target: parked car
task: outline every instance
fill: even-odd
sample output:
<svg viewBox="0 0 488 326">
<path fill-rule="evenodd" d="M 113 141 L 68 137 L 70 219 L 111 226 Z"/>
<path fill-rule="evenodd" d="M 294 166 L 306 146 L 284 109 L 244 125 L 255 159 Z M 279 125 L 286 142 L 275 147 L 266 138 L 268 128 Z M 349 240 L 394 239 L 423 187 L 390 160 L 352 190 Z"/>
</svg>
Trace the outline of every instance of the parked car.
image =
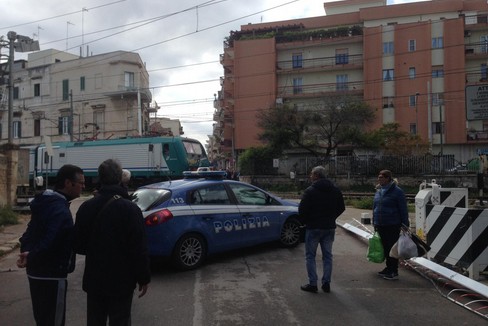
<svg viewBox="0 0 488 326">
<path fill-rule="evenodd" d="M 133 200 L 142 210 L 147 233 L 149 252 L 152 257 L 169 258 L 179 270 L 189 270 L 201 266 L 208 255 L 269 242 L 278 241 L 283 247 L 292 247 L 298 245 L 302 239 L 303 229 L 298 219 L 298 204 L 275 196 L 259 188 L 246 183 L 225 179 L 226 171 L 194 171 L 184 173 L 184 179 L 157 183 L 138 188 L 133 194 Z"/>
</svg>

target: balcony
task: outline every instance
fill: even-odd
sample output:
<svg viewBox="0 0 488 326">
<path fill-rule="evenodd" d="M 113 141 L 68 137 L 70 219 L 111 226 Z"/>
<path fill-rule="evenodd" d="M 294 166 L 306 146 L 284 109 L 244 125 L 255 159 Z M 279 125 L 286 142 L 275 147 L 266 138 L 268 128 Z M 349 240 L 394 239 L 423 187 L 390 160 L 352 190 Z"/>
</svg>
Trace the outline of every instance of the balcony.
<svg viewBox="0 0 488 326">
<path fill-rule="evenodd" d="M 278 87 L 278 94 L 284 98 L 306 98 L 321 97 L 337 93 L 338 92 L 342 92 L 353 95 L 363 95 L 363 82 L 361 81 L 359 82 L 337 83 L 316 84 L 299 86 L 284 86 Z"/>
<path fill-rule="evenodd" d="M 488 58 L 488 45 L 487 41 L 482 43 L 472 43 L 465 45 L 465 51 L 466 59 L 481 59 Z"/>
<path fill-rule="evenodd" d="M 488 131 L 468 131 L 467 134 L 467 141 L 470 142 L 488 142 Z"/>
<path fill-rule="evenodd" d="M 469 84 L 486 83 L 488 80 L 488 71 L 484 73 L 479 72 L 471 73 L 467 73 L 466 76 L 466 83 Z"/>
<path fill-rule="evenodd" d="M 363 67 L 363 54 L 358 54 L 356 55 L 352 55 L 328 57 L 309 59 L 299 60 L 301 61 L 293 60 L 279 61 L 277 64 L 277 73 L 289 73 L 290 71 L 303 72 L 311 72 L 321 70 L 325 70 L 334 71 L 332 70 L 358 69 Z"/>
<path fill-rule="evenodd" d="M 103 94 L 110 97 L 126 97 L 130 98 L 135 97 L 137 98 L 139 92 L 140 93 L 141 99 L 144 102 L 148 102 L 148 103 L 152 102 L 152 95 L 148 88 L 141 88 L 140 90 L 135 86 L 128 86 L 118 85 L 117 90 L 106 92 Z"/>
</svg>

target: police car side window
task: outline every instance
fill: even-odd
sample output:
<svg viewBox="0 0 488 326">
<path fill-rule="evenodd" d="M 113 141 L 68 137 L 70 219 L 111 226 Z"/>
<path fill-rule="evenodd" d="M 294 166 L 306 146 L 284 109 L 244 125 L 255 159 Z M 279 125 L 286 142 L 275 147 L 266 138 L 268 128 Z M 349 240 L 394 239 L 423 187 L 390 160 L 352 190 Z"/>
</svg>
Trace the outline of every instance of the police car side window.
<svg viewBox="0 0 488 326">
<path fill-rule="evenodd" d="M 254 188 L 247 186 L 239 184 L 231 184 L 230 186 L 236 197 L 239 205 L 266 205 L 268 201 L 266 194 Z"/>
<path fill-rule="evenodd" d="M 191 196 L 191 203 L 194 205 L 207 205 L 230 204 L 230 200 L 223 184 L 215 185 L 197 189 L 193 192 Z"/>
</svg>

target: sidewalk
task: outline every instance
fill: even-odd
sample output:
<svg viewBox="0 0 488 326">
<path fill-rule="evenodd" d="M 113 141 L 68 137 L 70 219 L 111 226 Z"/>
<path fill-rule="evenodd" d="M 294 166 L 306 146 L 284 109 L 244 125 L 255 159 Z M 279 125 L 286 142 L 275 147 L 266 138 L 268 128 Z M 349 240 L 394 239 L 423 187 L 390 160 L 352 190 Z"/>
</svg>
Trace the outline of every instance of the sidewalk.
<svg viewBox="0 0 488 326">
<path fill-rule="evenodd" d="M 19 214 L 19 219 L 18 217 L 19 224 L 0 227 L 0 258 L 9 253 L 13 251 L 19 247 L 19 239 L 25 231 L 28 223 L 30 220 L 30 214 Z"/>
</svg>

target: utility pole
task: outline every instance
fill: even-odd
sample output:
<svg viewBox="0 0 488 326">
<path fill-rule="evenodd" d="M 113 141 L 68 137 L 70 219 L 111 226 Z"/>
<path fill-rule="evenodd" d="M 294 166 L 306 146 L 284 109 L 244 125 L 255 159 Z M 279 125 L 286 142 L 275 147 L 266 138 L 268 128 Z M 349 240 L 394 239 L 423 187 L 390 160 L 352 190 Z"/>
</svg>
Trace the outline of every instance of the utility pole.
<svg viewBox="0 0 488 326">
<path fill-rule="evenodd" d="M 14 92 L 13 75 L 14 51 L 15 47 L 14 48 L 14 43 L 17 37 L 16 33 L 10 30 L 7 35 L 9 42 L 9 80 L 8 87 L 9 91 L 8 100 L 8 142 L 9 144 L 13 143 L 13 96 Z"/>
<path fill-rule="evenodd" d="M 39 50 L 39 42 L 25 36 L 19 35 L 15 32 L 9 31 L 7 35 L 9 42 L 9 57 L 8 59 L 9 75 L 8 89 L 9 87 L 8 98 L 8 143 L 13 145 L 13 106 L 14 84 L 13 72 L 14 58 L 14 51 L 26 52 Z M 15 195 L 16 188 L 17 172 L 13 160 L 13 150 L 8 152 L 7 167 L 6 189 L 7 191 L 7 204 L 13 205 L 16 199 L 16 193 Z"/>
<path fill-rule="evenodd" d="M 13 142 L 13 111 L 14 79 L 13 74 L 14 52 L 24 52 L 39 51 L 39 42 L 25 36 L 19 35 L 15 32 L 9 31 L 7 35 L 9 42 L 9 82 L 8 86 L 9 90 L 8 101 L 8 142 L 11 143 Z"/>
<path fill-rule="evenodd" d="M 70 101 L 70 112 L 68 124 L 68 129 L 70 137 L 70 141 L 73 142 L 73 135 L 74 131 L 73 126 L 74 115 L 73 100 L 73 95 L 72 88 L 69 93 Z"/>
</svg>

